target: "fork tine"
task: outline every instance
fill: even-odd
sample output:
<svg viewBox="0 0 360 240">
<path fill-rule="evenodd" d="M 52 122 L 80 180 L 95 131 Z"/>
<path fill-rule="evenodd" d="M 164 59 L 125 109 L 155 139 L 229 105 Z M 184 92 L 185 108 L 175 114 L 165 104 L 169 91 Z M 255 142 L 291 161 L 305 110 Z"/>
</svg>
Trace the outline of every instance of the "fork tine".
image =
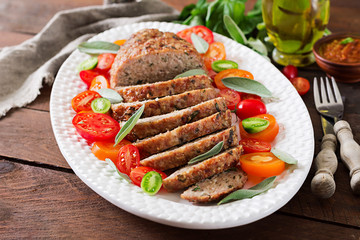
<svg viewBox="0 0 360 240">
<path fill-rule="evenodd" d="M 330 103 L 335 103 L 334 95 L 332 91 L 330 83 L 328 77 L 325 77 L 326 84 L 326 88 L 328 97 Z M 334 88 L 334 84 L 332 84 L 333 86 Z"/>
<path fill-rule="evenodd" d="M 322 103 L 326 103 L 327 101 L 327 95 L 326 93 L 324 81 L 322 77 L 320 77 L 320 85 L 321 97 L 321 101 Z"/>
<path fill-rule="evenodd" d="M 337 103 L 343 104 L 341 95 L 339 91 L 338 87 L 334 78 L 335 77 L 331 77 L 333 87 L 335 95 L 335 99 Z"/>
<path fill-rule="evenodd" d="M 319 91 L 317 78 L 315 76 L 314 80 L 313 87 L 314 100 L 316 108 L 318 105 L 319 107 L 320 101 Z"/>
</svg>

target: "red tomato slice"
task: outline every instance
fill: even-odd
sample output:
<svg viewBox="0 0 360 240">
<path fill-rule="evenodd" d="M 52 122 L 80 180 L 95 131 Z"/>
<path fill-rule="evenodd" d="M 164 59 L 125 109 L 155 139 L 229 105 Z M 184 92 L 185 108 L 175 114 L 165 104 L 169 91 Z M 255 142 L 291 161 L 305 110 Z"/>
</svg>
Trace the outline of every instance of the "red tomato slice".
<svg viewBox="0 0 360 240">
<path fill-rule="evenodd" d="M 94 91 L 88 90 L 80 93 L 72 99 L 71 104 L 74 111 L 78 113 L 78 112 L 85 111 L 91 111 L 91 103 L 94 99 L 101 98 L 101 95 Z"/>
<path fill-rule="evenodd" d="M 255 115 L 264 114 L 267 112 L 266 106 L 265 105 L 262 101 L 255 99 L 247 99 L 240 101 L 236 108 L 236 114 L 240 119 L 244 119 L 255 116 Z"/>
<path fill-rule="evenodd" d="M 253 75 L 249 72 L 245 70 L 237 69 L 227 69 L 218 73 L 215 77 L 214 81 L 217 87 L 217 88 L 222 89 L 228 88 L 222 83 L 222 79 L 224 78 L 231 77 L 243 77 L 251 79 L 254 79 Z"/>
<path fill-rule="evenodd" d="M 224 97 L 228 108 L 233 111 L 239 102 L 240 100 L 240 94 L 237 92 L 231 89 L 222 89 L 219 93 L 220 98 L 221 97 Z"/>
<path fill-rule="evenodd" d="M 242 93 L 244 92 L 240 93 L 241 100 L 250 99 L 254 99 L 261 100 L 261 97 L 257 95 L 248 93 Z"/>
<path fill-rule="evenodd" d="M 129 175 L 132 170 L 133 169 L 140 166 L 140 154 L 138 148 L 135 146 L 130 144 L 122 147 L 119 151 L 116 163 L 116 165 L 119 171 L 125 174 Z"/>
<path fill-rule="evenodd" d="M 132 170 L 130 173 L 130 178 L 134 184 L 140 187 L 143 176 L 147 173 L 151 171 L 155 171 L 159 173 L 161 176 L 163 180 L 167 177 L 167 175 L 161 171 L 153 168 L 149 167 L 140 166 L 133 169 Z"/>
<path fill-rule="evenodd" d="M 271 144 L 267 142 L 255 139 L 247 138 L 249 139 L 241 139 L 239 143 L 243 148 L 245 155 L 246 153 L 265 152 L 269 152 L 271 149 Z"/>
<path fill-rule="evenodd" d="M 100 160 L 104 160 L 107 158 L 111 159 L 114 163 L 115 164 L 117 159 L 118 153 L 121 147 L 128 144 L 131 144 L 131 142 L 127 140 L 124 139 L 120 141 L 120 143 L 115 146 L 114 147 L 114 142 L 105 142 L 101 141 L 95 142 L 94 143 L 91 150 L 94 155 Z"/>
<path fill-rule="evenodd" d="M 116 54 L 108 53 L 103 53 L 98 56 L 98 61 L 97 68 L 102 70 L 106 70 L 110 69 L 114 61 Z"/>
<path fill-rule="evenodd" d="M 114 141 L 116 134 L 120 131 L 120 126 L 118 122 L 106 114 L 89 112 L 83 112 L 76 114 L 72 121 L 72 122 L 76 129 L 79 134 L 85 139 L 91 142 L 98 141 Z"/>
<path fill-rule="evenodd" d="M 196 34 L 202 38 L 207 42 L 210 44 L 214 41 L 214 39 L 213 33 L 211 30 L 204 26 L 198 25 L 200 26 L 194 26 L 183 30 L 178 32 L 177 35 L 182 38 L 191 43 L 192 43 L 191 36 L 192 32 Z"/>
<path fill-rule="evenodd" d="M 101 74 L 97 71 L 98 70 L 92 69 L 90 70 L 84 70 L 80 71 L 79 75 L 81 79 L 87 86 L 89 88 L 91 84 L 91 81 L 97 76 Z"/>
<path fill-rule="evenodd" d="M 269 114 L 261 114 L 259 115 L 253 116 L 257 118 L 262 118 L 268 120 L 269 122 L 269 126 L 264 130 L 257 133 L 249 133 L 243 128 L 242 123 L 241 121 L 239 125 L 240 129 L 240 135 L 242 139 L 251 138 L 263 141 L 269 142 L 269 143 L 273 141 L 276 137 L 279 131 L 279 126 L 277 122 L 276 121 L 275 117 Z"/>
<path fill-rule="evenodd" d="M 240 160 L 241 167 L 247 174 L 256 176 L 261 177 L 268 177 L 275 176 L 280 174 L 284 171 L 285 167 L 285 162 L 276 157 L 273 153 L 269 152 L 261 152 L 257 153 L 253 153 L 245 154 L 241 155 Z"/>
<path fill-rule="evenodd" d="M 290 80 L 290 81 L 296 89 L 298 91 L 299 95 L 303 95 L 307 93 L 308 92 L 310 88 L 310 84 L 308 80 L 305 78 L 300 77 L 296 77 Z"/>
</svg>

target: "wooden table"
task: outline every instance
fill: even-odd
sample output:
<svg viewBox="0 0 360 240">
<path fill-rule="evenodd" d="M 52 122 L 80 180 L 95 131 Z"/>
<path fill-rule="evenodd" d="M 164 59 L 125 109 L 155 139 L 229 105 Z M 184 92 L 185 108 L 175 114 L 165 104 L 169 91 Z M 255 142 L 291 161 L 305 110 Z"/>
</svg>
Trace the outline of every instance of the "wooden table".
<svg viewBox="0 0 360 240">
<path fill-rule="evenodd" d="M 113 205 L 95 193 L 76 176 L 60 153 L 51 128 L 49 109 L 49 98 L 52 87 L 44 86 L 39 97 L 32 103 L 23 108 L 11 110 L 5 118 L 0 118 L 0 239 L 55 239 L 59 238 L 70 239 L 203 239 L 319 239 L 360 239 L 360 198 L 352 194 L 349 184 L 349 173 L 341 161 L 335 176 L 337 187 L 335 194 L 329 199 L 324 200 L 316 198 L 311 192 L 310 183 L 315 171 L 313 167 L 300 190 L 290 202 L 273 214 L 261 220 L 244 226 L 228 229 L 207 231 L 182 229 L 159 224 L 135 216 Z M 35 35 L 57 11 L 88 5 L 101 4 L 102 0 L 31 0 L 0 0 L 0 47 L 17 44 Z M 360 0 L 331 0 L 331 17 L 329 27 L 333 32 L 346 31 L 358 32 L 360 25 Z M 355 84 L 339 84 L 340 91 L 346 97 L 344 119 L 349 121 L 353 129 L 356 141 L 360 143 L 360 83 Z M 315 133 L 315 153 L 318 152 L 322 134 L 319 117 L 314 107 L 311 91 L 303 99 L 311 115 Z M 324 76 L 323 72 L 314 64 L 308 67 L 300 69 L 299 75 L 312 79 L 316 76 Z M 166 0 L 169 4 L 178 9 L 197 0 Z M 251 7 L 254 1 L 249 1 L 247 6 Z"/>
</svg>

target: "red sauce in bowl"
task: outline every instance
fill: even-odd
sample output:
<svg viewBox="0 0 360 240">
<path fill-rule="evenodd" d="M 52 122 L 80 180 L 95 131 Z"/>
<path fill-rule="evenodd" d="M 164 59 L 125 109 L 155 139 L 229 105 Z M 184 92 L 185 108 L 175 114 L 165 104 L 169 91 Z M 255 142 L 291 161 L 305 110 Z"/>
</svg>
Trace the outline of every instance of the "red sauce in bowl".
<svg viewBox="0 0 360 240">
<path fill-rule="evenodd" d="M 320 54 L 323 57 L 331 61 L 343 63 L 359 63 L 360 61 L 360 39 L 353 38 L 353 41 L 351 41 L 347 43 L 342 43 L 345 39 L 346 38 L 343 38 L 339 39 L 335 39 L 329 42 L 324 44 L 325 45 L 321 47 Z"/>
</svg>

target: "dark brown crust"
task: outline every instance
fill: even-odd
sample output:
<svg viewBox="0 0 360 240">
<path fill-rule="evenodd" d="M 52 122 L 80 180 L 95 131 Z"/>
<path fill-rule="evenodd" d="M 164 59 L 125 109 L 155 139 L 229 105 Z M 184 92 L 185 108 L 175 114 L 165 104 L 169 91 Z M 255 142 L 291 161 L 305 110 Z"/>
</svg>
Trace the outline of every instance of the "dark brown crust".
<svg viewBox="0 0 360 240">
<path fill-rule="evenodd" d="M 225 99 L 218 97 L 220 98 L 213 99 L 185 109 L 167 114 L 168 115 L 162 115 L 161 118 L 154 119 L 148 118 L 140 119 L 129 134 L 125 137 L 131 141 L 135 141 L 139 139 L 143 139 L 149 137 L 175 129 L 175 128 L 198 120 L 211 115 L 217 112 L 227 110 Z"/>
<path fill-rule="evenodd" d="M 154 99 L 160 97 L 162 97 L 179 94 L 188 91 L 197 89 L 210 88 L 212 87 L 211 80 L 208 76 L 204 75 L 195 75 L 197 76 L 192 76 L 175 79 L 167 81 L 153 83 L 140 85 L 136 85 L 124 87 L 118 87 L 114 89 L 121 95 L 125 102 L 130 102 L 143 101 L 149 99 Z"/>
<path fill-rule="evenodd" d="M 181 194 L 181 198 L 192 202 L 199 203 L 205 203 L 217 201 L 224 197 L 232 192 L 242 188 L 247 180 L 247 174 L 242 170 L 238 168 L 233 169 L 235 170 L 229 170 L 213 176 L 211 178 L 205 179 L 197 183 L 191 187 Z"/>
<path fill-rule="evenodd" d="M 242 146 L 238 146 L 199 163 L 193 165 L 187 166 L 175 172 L 163 180 L 163 185 L 166 190 L 170 192 L 175 192 L 185 188 L 194 184 L 202 180 L 210 177 L 214 175 L 222 172 L 230 168 L 234 167 L 238 164 L 242 150 Z"/>
<path fill-rule="evenodd" d="M 157 135 L 153 137 L 142 140 L 133 144 L 135 146 L 139 149 L 141 160 L 152 155 L 166 150 L 179 145 L 183 144 L 192 140 L 226 128 L 231 127 L 231 113 L 229 109 L 225 112 L 220 112 L 192 123 L 187 124 L 177 128 L 171 131 Z"/>
<path fill-rule="evenodd" d="M 199 103 L 215 98 L 217 94 L 216 90 L 213 88 L 207 88 L 205 89 L 201 89 L 189 91 L 178 95 L 168 96 L 163 98 L 145 101 L 142 102 L 126 103 L 113 104 L 111 107 L 112 111 L 112 116 L 115 120 L 120 121 L 127 121 L 132 115 L 137 110 L 145 103 L 145 108 L 143 113 L 141 117 L 143 118 L 148 117 L 165 114 L 177 110 L 182 109 L 199 104 Z"/>
<path fill-rule="evenodd" d="M 225 130 L 202 138 L 193 142 L 188 143 L 180 147 L 159 154 L 153 155 L 148 158 L 142 160 L 140 165 L 151 167 L 162 171 L 181 166 L 187 164 L 188 161 L 195 157 L 208 151 L 218 143 L 224 140 L 224 145 L 223 147 L 225 150 L 234 146 L 238 145 L 239 142 L 237 137 L 236 130 L 235 126 L 234 126 Z"/>
</svg>

